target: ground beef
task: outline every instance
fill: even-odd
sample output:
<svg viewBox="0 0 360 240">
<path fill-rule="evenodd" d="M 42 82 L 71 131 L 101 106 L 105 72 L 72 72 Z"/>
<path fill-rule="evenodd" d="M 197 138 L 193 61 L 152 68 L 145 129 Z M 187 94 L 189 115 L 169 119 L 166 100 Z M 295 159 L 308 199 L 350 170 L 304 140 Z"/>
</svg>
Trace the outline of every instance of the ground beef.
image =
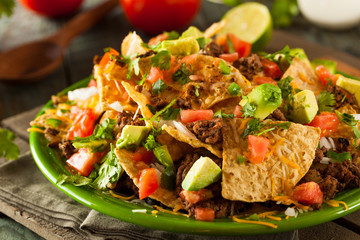
<svg viewBox="0 0 360 240">
<path fill-rule="evenodd" d="M 124 111 L 118 113 L 117 123 L 119 130 L 119 132 L 127 125 L 141 126 L 145 126 L 145 121 L 143 120 L 139 120 L 143 117 L 139 114 L 138 113 L 134 120 L 133 117 L 134 117 L 133 113 Z"/>
<path fill-rule="evenodd" d="M 176 104 L 177 107 L 183 109 L 190 109 L 191 107 L 191 100 L 189 99 L 186 100 L 182 98 L 178 98 L 180 99 L 177 99 Z"/>
<path fill-rule="evenodd" d="M 335 139 L 335 138 L 333 139 L 336 147 L 336 152 L 340 153 L 344 152 L 348 152 L 349 151 L 348 148 L 350 144 L 348 140 L 344 138 L 339 138 Z"/>
<path fill-rule="evenodd" d="M 209 120 L 200 120 L 195 122 L 187 123 L 186 126 L 199 140 L 205 143 L 212 144 L 214 144 L 222 142 L 222 135 L 223 123 L 221 119 L 219 118 L 215 118 L 217 119 Z"/>
<path fill-rule="evenodd" d="M 122 174 L 118 181 L 117 181 L 116 185 L 114 189 L 117 192 L 119 192 L 126 195 L 134 195 L 134 193 L 137 197 L 138 193 L 138 189 L 131 178 L 126 174 Z"/>
<path fill-rule="evenodd" d="M 348 92 L 342 88 L 336 85 L 328 84 L 327 89 L 327 91 L 335 95 L 335 106 L 333 106 L 337 109 L 345 105 L 346 104 L 350 104 L 357 112 L 360 110 L 359 105 L 360 103 L 357 103 L 357 101 L 354 94 L 352 94 Z"/>
<path fill-rule="evenodd" d="M 322 175 L 325 176 L 329 175 L 335 178 L 341 183 L 345 184 L 345 186 L 352 183 L 359 182 L 359 176 L 355 176 L 348 167 L 352 164 L 349 160 L 347 160 L 342 163 L 329 163 L 328 167 L 322 170 Z"/>
<path fill-rule="evenodd" d="M 326 154 L 327 150 L 324 146 L 321 148 L 316 148 L 315 153 L 315 158 L 313 162 L 315 163 L 319 163 L 323 158 Z"/>
<path fill-rule="evenodd" d="M 45 137 L 49 142 L 47 146 L 50 147 L 55 148 L 57 147 L 59 142 L 61 142 L 61 137 L 57 135 L 60 133 L 55 129 L 50 128 L 46 128 L 44 132 L 44 135 Z"/>
<path fill-rule="evenodd" d="M 95 65 L 99 64 L 102 58 L 101 56 L 97 55 L 95 55 L 93 59 L 93 65 Z"/>
<path fill-rule="evenodd" d="M 53 95 L 51 97 L 52 102 L 54 105 L 58 105 L 60 103 L 64 103 L 68 101 L 68 96 L 66 95 L 61 96 Z"/>
<path fill-rule="evenodd" d="M 148 57 L 154 54 L 154 51 L 150 50 L 149 50 L 144 53 L 139 55 L 138 58 L 143 58 Z"/>
<path fill-rule="evenodd" d="M 219 55 L 224 53 L 224 50 L 222 46 L 218 45 L 215 41 L 212 41 L 206 45 L 203 52 L 204 55 L 207 55 L 215 57 L 219 57 Z"/>
<path fill-rule="evenodd" d="M 143 89 L 143 86 L 141 85 L 136 85 L 135 88 L 135 90 L 141 93 Z"/>
<path fill-rule="evenodd" d="M 58 148 L 62 151 L 62 154 L 66 157 L 64 158 L 69 159 L 76 151 L 77 153 L 77 149 L 74 148 L 71 142 L 71 141 L 68 140 L 58 144 Z"/>
<path fill-rule="evenodd" d="M 281 111 L 280 109 L 277 109 L 271 113 L 266 119 L 269 119 L 275 121 L 287 121 L 286 117 L 285 116 Z"/>
<path fill-rule="evenodd" d="M 165 101 L 161 98 L 152 96 L 150 100 L 150 104 L 155 107 L 156 111 L 159 111 L 168 105 L 168 102 Z"/>
<path fill-rule="evenodd" d="M 306 174 L 303 179 L 305 183 L 306 182 L 320 182 L 322 179 L 322 177 L 319 171 L 315 169 L 310 169 Z"/>
<path fill-rule="evenodd" d="M 260 72 L 262 68 L 262 65 L 259 56 L 256 54 L 252 54 L 248 57 L 243 57 L 237 60 L 233 63 L 234 67 L 238 68 L 239 70 L 247 79 L 252 80 L 253 76 Z"/>
<path fill-rule="evenodd" d="M 325 178 L 318 181 L 319 186 L 324 195 L 323 198 L 326 199 L 330 199 L 334 198 L 337 192 L 339 192 L 339 184 L 340 184 L 337 179 L 329 175 L 328 174 Z"/>
</svg>

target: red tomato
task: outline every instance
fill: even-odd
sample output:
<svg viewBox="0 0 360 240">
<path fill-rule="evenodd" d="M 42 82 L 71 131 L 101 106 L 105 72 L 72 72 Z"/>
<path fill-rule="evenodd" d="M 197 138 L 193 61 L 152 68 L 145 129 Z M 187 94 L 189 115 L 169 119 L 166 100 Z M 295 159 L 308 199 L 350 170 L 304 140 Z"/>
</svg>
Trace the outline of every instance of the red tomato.
<svg viewBox="0 0 360 240">
<path fill-rule="evenodd" d="M 89 136 L 93 133 L 94 125 L 96 118 L 96 116 L 90 108 L 83 108 L 85 109 L 81 109 L 79 113 L 75 119 L 67 135 L 67 139 L 72 140 L 76 137 L 81 137 L 81 138 Z"/>
<path fill-rule="evenodd" d="M 154 155 L 152 151 L 147 151 L 145 147 L 139 147 L 135 152 L 133 156 L 133 160 L 136 162 L 137 162 L 141 161 L 146 163 L 149 164 L 151 163 L 154 157 Z"/>
<path fill-rule="evenodd" d="M 323 193 L 320 188 L 318 184 L 314 182 L 307 182 L 302 184 L 295 187 L 293 194 L 293 198 L 297 201 L 303 204 L 307 205 L 311 205 L 317 203 L 322 204 L 323 198 Z"/>
<path fill-rule="evenodd" d="M 234 109 L 233 114 L 234 114 L 236 118 L 241 118 L 243 114 L 242 109 L 243 108 L 239 105 L 236 105 Z"/>
<path fill-rule="evenodd" d="M 80 6 L 83 1 L 84 0 L 19 0 L 22 5 L 28 9 L 29 9 L 39 14 L 49 17 L 61 17 L 69 15 L 75 12 Z"/>
<path fill-rule="evenodd" d="M 183 0 L 179 1 L 169 0 L 119 0 L 121 3 L 124 10 L 125 14 L 128 19 L 134 26 L 139 28 L 143 30 L 148 33 L 154 34 L 159 33 L 163 31 L 168 31 L 182 28 L 189 24 L 199 9 L 201 4 L 201 0 Z"/>
<path fill-rule="evenodd" d="M 248 138 L 248 145 L 250 152 L 250 157 L 249 161 L 254 164 L 259 164 L 263 162 L 265 158 L 268 148 L 270 142 L 269 139 L 263 137 L 251 135 L 249 135 Z"/>
<path fill-rule="evenodd" d="M 164 80 L 164 75 L 162 71 L 158 68 L 152 67 L 150 70 L 150 71 L 146 79 L 148 81 L 152 84 L 159 80 L 159 79 Z"/>
<path fill-rule="evenodd" d="M 93 169 L 93 165 L 101 159 L 103 155 L 102 153 L 93 153 L 92 154 L 91 149 L 85 148 L 80 148 L 78 152 L 74 154 L 66 161 L 68 165 L 69 165 L 75 169 L 82 175 L 84 176 L 88 176 L 92 170 Z"/>
<path fill-rule="evenodd" d="M 233 45 L 234 49 L 238 54 L 239 57 L 246 57 L 250 55 L 251 51 L 251 44 L 247 42 L 243 41 L 238 38 L 233 34 L 226 34 L 228 35 L 224 35 L 217 37 L 216 41 L 220 46 L 224 46 L 224 48 L 225 52 L 229 52 L 229 48 L 227 42 L 227 38 L 229 37 Z"/>
<path fill-rule="evenodd" d="M 139 177 L 139 181 L 138 185 L 139 189 L 139 196 L 140 200 L 145 198 L 147 197 L 156 191 L 158 188 L 159 187 L 157 179 L 156 170 L 153 168 L 149 168 L 141 170 Z"/>
<path fill-rule="evenodd" d="M 236 52 L 234 53 L 220 54 L 219 57 L 224 60 L 229 62 L 233 62 L 237 60 L 239 58 L 239 54 Z"/>
<path fill-rule="evenodd" d="M 328 82 L 329 81 L 331 80 L 335 85 L 336 83 L 336 81 L 338 77 L 339 76 L 333 75 L 322 65 L 318 65 L 315 70 L 317 75 L 318 76 L 320 81 L 322 85 L 326 86 Z"/>
<path fill-rule="evenodd" d="M 180 115 L 181 119 L 182 122 L 185 123 L 194 122 L 200 120 L 209 120 L 213 119 L 214 115 L 213 111 L 211 110 L 182 110 Z"/>
<path fill-rule="evenodd" d="M 308 124 L 309 126 L 318 127 L 321 129 L 321 137 L 329 135 L 332 132 L 336 132 L 338 129 L 339 123 L 339 119 L 335 113 L 326 112 L 322 112 L 320 115 L 316 115 L 312 121 L 312 122 Z"/>
<path fill-rule="evenodd" d="M 266 76 L 272 78 L 272 79 L 276 79 L 280 78 L 283 74 L 280 69 L 276 63 L 271 61 L 267 59 L 261 59 L 261 62 L 263 66 L 263 71 Z"/>
<path fill-rule="evenodd" d="M 148 43 L 150 45 L 148 46 L 153 46 L 162 41 L 166 40 L 168 37 L 168 35 L 164 33 L 160 34 L 150 39 Z"/>
<path fill-rule="evenodd" d="M 92 79 L 91 79 L 88 84 L 88 87 L 97 87 L 97 83 L 96 80 Z"/>
<path fill-rule="evenodd" d="M 205 221 L 213 221 L 215 218 L 215 212 L 214 210 L 210 208 L 206 208 L 196 207 L 195 210 L 195 218 L 196 220 Z"/>
<path fill-rule="evenodd" d="M 271 78 L 269 77 L 260 77 L 258 76 L 254 78 L 253 81 L 256 85 L 260 85 L 266 83 L 272 84 L 277 86 L 277 82 Z"/>
<path fill-rule="evenodd" d="M 111 55 L 113 55 L 118 56 L 119 54 L 120 53 L 112 48 L 110 48 L 110 50 L 104 54 L 99 64 L 100 67 L 104 68 L 111 59 Z"/>
</svg>

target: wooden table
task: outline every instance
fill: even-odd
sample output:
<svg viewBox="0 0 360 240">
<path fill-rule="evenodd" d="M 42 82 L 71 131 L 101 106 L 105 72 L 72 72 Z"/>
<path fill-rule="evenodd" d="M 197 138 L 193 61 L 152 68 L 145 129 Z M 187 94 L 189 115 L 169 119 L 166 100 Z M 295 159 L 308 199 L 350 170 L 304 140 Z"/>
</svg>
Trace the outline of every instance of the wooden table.
<svg viewBox="0 0 360 240">
<path fill-rule="evenodd" d="M 103 53 L 103 48 L 110 46 L 119 49 L 122 39 L 128 32 L 133 30 L 124 17 L 119 6 L 91 30 L 75 39 L 65 53 L 64 63 L 50 76 L 37 83 L 29 85 L 10 85 L 0 84 L 0 120 L 33 108 L 46 102 L 50 99 L 51 95 L 56 93 L 75 82 L 90 75 L 92 71 L 92 60 L 94 55 Z M 298 16 L 290 29 L 276 30 L 272 41 L 267 48 L 268 51 L 278 50 L 288 43 L 292 47 L 303 47 L 310 58 L 322 56 L 333 56 L 337 59 L 360 69 L 360 49 L 358 45 L 360 26 L 350 30 L 335 32 L 321 29 L 309 24 L 303 17 Z M 0 19 L 0 52 L 25 42 L 35 40 L 54 33 L 67 20 L 52 20 L 41 17 L 25 10 L 21 6 L 17 6 L 12 17 Z M 360 239 L 360 211 L 334 221 L 305 229 L 299 230 L 299 239 Z M 228 9 L 228 7 L 203 1 L 203 5 L 193 24 L 201 29 L 205 29 L 213 22 L 219 20 Z M 92 6 L 100 0 L 87 0 L 82 9 Z M 149 39 L 142 31 L 136 30 L 139 35 L 143 37 L 145 41 Z M 0 219 L 7 219 L 4 215 Z"/>
</svg>

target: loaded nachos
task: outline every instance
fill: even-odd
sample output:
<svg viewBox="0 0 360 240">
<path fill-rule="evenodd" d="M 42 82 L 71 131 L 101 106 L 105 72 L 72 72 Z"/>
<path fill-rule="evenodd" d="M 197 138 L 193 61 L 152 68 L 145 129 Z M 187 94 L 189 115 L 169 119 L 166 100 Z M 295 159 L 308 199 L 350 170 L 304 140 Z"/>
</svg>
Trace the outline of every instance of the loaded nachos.
<svg viewBox="0 0 360 240">
<path fill-rule="evenodd" d="M 360 82 L 335 73 L 336 63 L 325 60 L 309 61 L 303 50 L 286 47 L 280 51 L 269 54 L 251 53 L 251 45 L 232 34 L 216 35 L 223 25 L 220 21 L 203 33 L 193 26 L 180 35 L 175 32 L 163 33 L 146 43 L 134 32 L 128 34 L 121 44 L 121 52 L 108 47 L 102 57 L 95 57 L 93 75 L 87 87 L 52 96 L 53 108 L 48 109 L 31 123 L 30 131 L 42 132 L 49 141 L 48 146 L 59 149 L 71 174 L 58 176 L 58 184 L 70 183 L 78 186 L 87 185 L 96 189 L 110 192 L 113 196 L 127 200 L 137 198 L 153 205 L 156 209 L 181 214 L 185 214 L 198 220 L 211 221 L 217 218 L 231 217 L 234 221 L 261 224 L 276 228 L 276 225 L 259 221 L 260 218 L 283 219 L 273 215 L 285 213 L 286 217 L 296 217 L 298 213 L 319 209 L 324 204 L 335 206 L 346 203 L 333 200 L 336 194 L 346 189 L 360 186 L 360 140 L 359 124 Z"/>
</svg>

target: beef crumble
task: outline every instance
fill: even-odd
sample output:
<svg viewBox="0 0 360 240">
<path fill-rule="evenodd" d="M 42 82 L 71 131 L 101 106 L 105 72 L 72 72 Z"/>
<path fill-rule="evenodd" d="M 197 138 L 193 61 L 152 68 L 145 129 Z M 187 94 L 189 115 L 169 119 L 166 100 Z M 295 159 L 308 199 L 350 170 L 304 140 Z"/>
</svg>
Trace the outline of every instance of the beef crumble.
<svg viewBox="0 0 360 240">
<path fill-rule="evenodd" d="M 66 157 L 64 158 L 69 159 L 72 155 L 78 151 L 78 149 L 74 148 L 70 140 L 67 140 L 63 142 L 58 144 L 58 148 L 62 151 L 62 154 Z"/>
<path fill-rule="evenodd" d="M 221 119 L 219 118 L 215 118 L 217 119 L 209 120 L 200 120 L 195 122 L 187 123 L 186 126 L 199 140 L 205 143 L 212 144 L 214 144 L 222 142 L 223 137 L 222 135 L 223 123 Z"/>
<path fill-rule="evenodd" d="M 268 117 L 265 118 L 268 119 L 275 121 L 287 121 L 287 120 L 284 114 L 283 114 L 279 108 L 277 109 L 271 113 Z"/>
<path fill-rule="evenodd" d="M 355 95 L 348 92 L 342 88 L 336 85 L 328 84 L 327 89 L 327 91 L 335 95 L 335 106 L 333 106 L 337 109 L 345 105 L 346 104 L 350 104 L 352 108 L 354 108 L 357 112 L 360 110 L 359 105 L 360 103 L 358 103 L 355 97 Z"/>
<path fill-rule="evenodd" d="M 218 45 L 215 41 L 212 41 L 206 45 L 203 51 L 203 54 L 215 57 L 218 57 L 221 56 L 219 55 L 224 53 L 224 50 L 222 46 Z"/>
<path fill-rule="evenodd" d="M 138 113 L 134 120 L 134 116 L 133 113 L 132 113 L 124 111 L 118 113 L 117 124 L 118 126 L 118 130 L 120 133 L 122 129 L 127 125 L 141 126 L 145 126 L 145 121 L 143 120 L 139 120 L 143 117 L 139 114 Z"/>
<path fill-rule="evenodd" d="M 262 63 L 261 65 L 260 57 L 256 54 L 252 54 L 248 57 L 243 57 L 237 60 L 233 63 L 233 65 L 236 69 L 237 67 L 243 76 L 244 75 L 248 80 L 252 80 L 253 76 L 260 72 L 262 68 Z"/>
</svg>

